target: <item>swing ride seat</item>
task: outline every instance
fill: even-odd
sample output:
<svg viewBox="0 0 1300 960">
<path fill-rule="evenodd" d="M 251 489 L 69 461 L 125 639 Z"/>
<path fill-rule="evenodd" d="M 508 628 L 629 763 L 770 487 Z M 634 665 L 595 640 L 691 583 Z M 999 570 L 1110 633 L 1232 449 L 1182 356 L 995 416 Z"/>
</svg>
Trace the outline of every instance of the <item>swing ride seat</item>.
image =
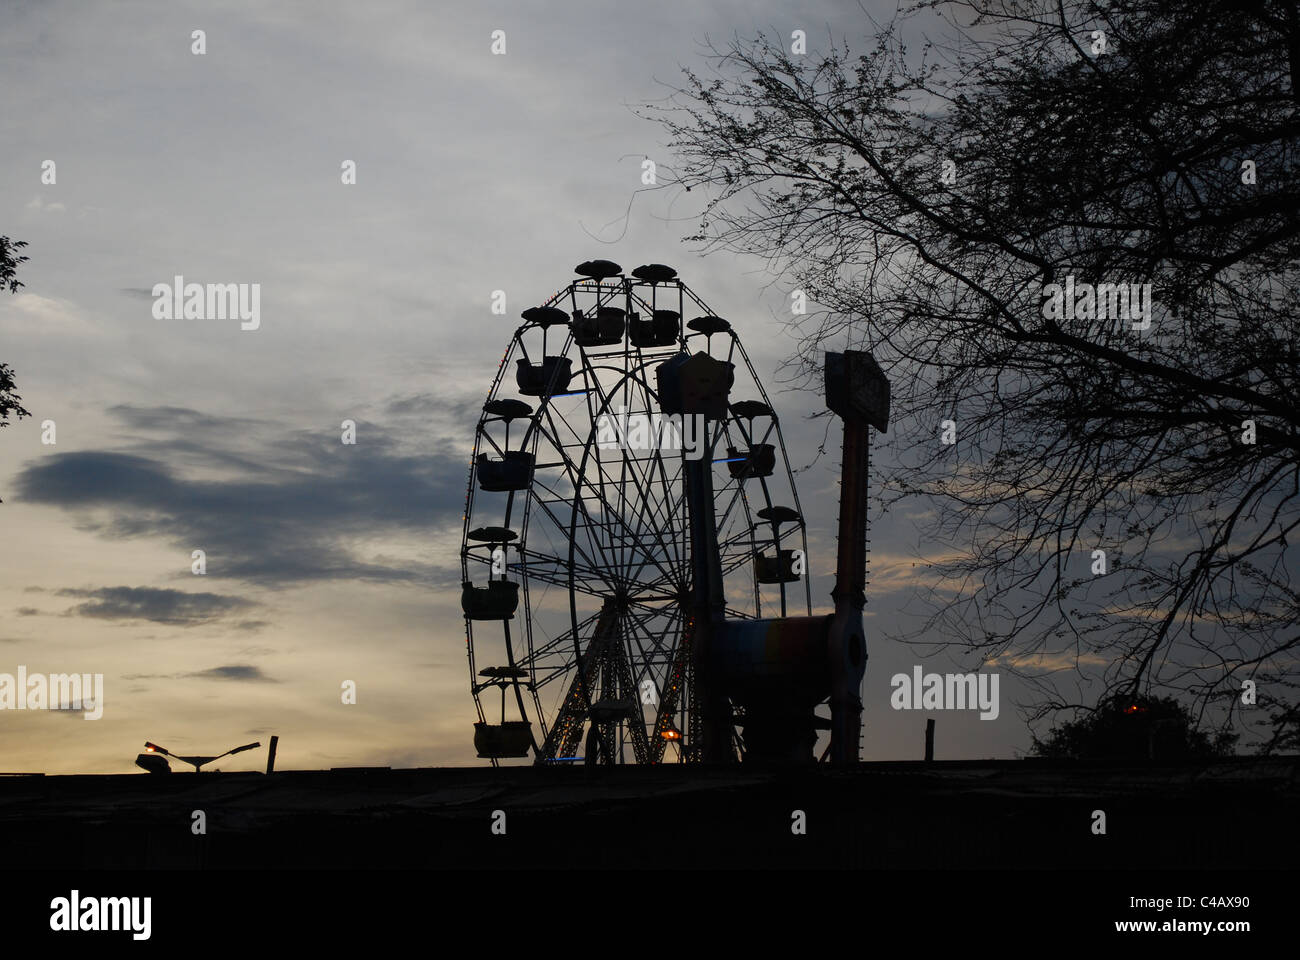
<svg viewBox="0 0 1300 960">
<path fill-rule="evenodd" d="M 471 620 L 508 620 L 513 618 L 519 602 L 519 585 L 515 582 L 503 580 L 490 580 L 486 587 L 475 587 L 471 581 L 462 582 L 462 608 L 466 617 Z"/>
<path fill-rule="evenodd" d="M 479 721 L 474 724 L 474 744 L 479 758 L 492 759 L 519 758 L 526 757 L 533 744 L 531 732 L 531 722 L 524 720 L 491 724 Z"/>
<path fill-rule="evenodd" d="M 526 451 L 504 451 L 501 460 L 490 459 L 487 453 L 479 453 L 477 461 L 477 476 L 480 488 L 488 492 L 505 492 L 527 489 L 532 479 L 534 464 L 534 455 Z"/>
<path fill-rule="evenodd" d="M 663 310 L 655 310 L 651 317 L 644 318 L 634 313 L 629 319 L 628 337 L 633 345 L 642 348 L 647 348 L 671 346 L 677 342 L 680 329 L 680 314 L 675 311 Z"/>
<path fill-rule="evenodd" d="M 776 465 L 775 446 L 770 444 L 761 443 L 752 445 L 747 454 L 743 454 L 736 449 L 729 447 L 727 467 L 732 479 L 755 478 L 763 478 L 771 476 Z"/>
<path fill-rule="evenodd" d="M 530 363 L 526 358 L 521 358 L 517 361 L 516 382 L 520 393 L 528 396 L 548 397 L 567 391 L 572 378 L 572 359 L 561 356 L 546 356 L 540 364 Z"/>
</svg>

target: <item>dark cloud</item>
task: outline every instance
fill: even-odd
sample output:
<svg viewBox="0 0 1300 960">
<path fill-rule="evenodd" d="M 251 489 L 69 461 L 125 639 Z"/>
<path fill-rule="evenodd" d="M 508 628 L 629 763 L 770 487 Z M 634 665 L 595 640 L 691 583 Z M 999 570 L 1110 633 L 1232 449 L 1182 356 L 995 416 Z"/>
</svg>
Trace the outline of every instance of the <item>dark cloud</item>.
<svg viewBox="0 0 1300 960">
<path fill-rule="evenodd" d="M 254 665 L 239 664 L 237 665 L 224 665 L 188 674 L 186 676 L 199 678 L 244 681 L 269 682 L 278 682 L 262 672 L 260 668 Z"/>
<path fill-rule="evenodd" d="M 171 406 L 143 406 L 128 404 L 119 404 L 108 408 L 107 412 L 129 427 L 142 430 L 163 430 L 188 434 L 194 431 L 214 431 L 227 432 L 243 430 L 262 425 L 263 421 L 246 418 L 218 417 L 188 408 Z"/>
<path fill-rule="evenodd" d="M 123 674 L 121 679 L 130 681 L 155 679 L 172 680 L 188 678 L 227 680 L 241 680 L 276 683 L 280 682 L 265 674 L 258 666 L 247 664 L 234 664 L 215 667 L 200 671 L 168 674 Z"/>
<path fill-rule="evenodd" d="M 167 588 L 131 587 L 120 586 L 94 589 L 65 589 L 57 592 L 62 596 L 91 598 L 69 609 L 67 615 L 113 620 L 145 620 L 183 626 L 193 626 L 213 622 L 234 611 L 256 606 L 254 602 L 240 597 L 210 593 L 193 593 Z"/>
<path fill-rule="evenodd" d="M 391 399 L 384 408 L 388 414 L 398 416 L 414 414 L 429 414 L 446 410 L 445 400 L 429 392 Z"/>
<path fill-rule="evenodd" d="M 222 455 L 223 432 L 234 442 L 248 444 L 248 430 L 230 430 L 231 422 L 182 408 L 114 407 L 115 414 L 135 427 L 165 429 L 180 436 L 157 443 L 157 455 L 111 451 L 85 451 L 47 456 L 26 466 L 18 475 L 17 490 L 22 499 L 82 513 L 78 525 L 108 539 L 159 537 L 178 547 L 177 570 L 189 570 L 191 550 L 205 550 L 208 575 L 237 578 L 273 587 L 295 582 L 341 579 L 440 582 L 456 558 L 439 558 L 425 565 L 358 557 L 351 543 L 389 533 L 398 536 L 459 524 L 464 500 L 466 460 L 443 453 L 406 453 L 402 443 L 430 450 L 437 441 L 367 423 L 358 425 L 357 445 L 343 445 L 334 426 L 315 432 L 280 432 L 268 439 L 264 425 L 258 454 Z M 180 476 L 171 464 L 186 442 L 212 460 L 239 467 L 235 478 L 223 469 L 221 479 Z M 85 517 L 90 509 L 108 510 L 108 516 Z"/>
<path fill-rule="evenodd" d="M 33 616 L 40 615 L 41 611 L 37 608 L 25 606 L 17 608 L 15 612 L 19 616 Z"/>
<path fill-rule="evenodd" d="M 453 422 L 472 423 L 476 422 L 484 402 L 482 397 L 460 397 L 452 399 L 444 395 L 421 393 L 391 399 L 383 406 L 386 414 L 396 417 L 417 415 L 423 417 L 445 416 Z"/>
</svg>

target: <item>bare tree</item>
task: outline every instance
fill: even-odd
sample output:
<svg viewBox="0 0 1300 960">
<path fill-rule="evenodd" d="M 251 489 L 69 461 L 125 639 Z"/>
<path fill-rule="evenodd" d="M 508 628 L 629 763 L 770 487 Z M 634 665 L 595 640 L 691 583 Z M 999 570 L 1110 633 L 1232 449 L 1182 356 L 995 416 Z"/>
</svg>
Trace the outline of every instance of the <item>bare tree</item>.
<svg viewBox="0 0 1300 960">
<path fill-rule="evenodd" d="M 1033 678 L 1041 694 L 1032 715 L 1163 690 L 1188 696 L 1199 722 L 1227 726 L 1238 720 L 1245 679 L 1256 682 L 1260 705 L 1286 706 L 1300 641 L 1300 595 L 1291 585 L 1300 473 L 1296 290 L 1300 189 L 1295 170 L 1300 139 L 1300 19 L 1295 2 L 976 2 L 926 3 L 876 32 L 866 51 L 797 56 L 769 38 L 732 42 L 667 99 L 642 111 L 665 126 L 680 164 L 679 184 L 706 198 L 697 242 L 759 255 L 818 306 L 795 322 L 804 338 L 794 367 L 813 375 L 822 349 L 846 339 L 871 349 L 892 377 L 895 414 L 882 493 L 888 506 L 903 497 L 927 497 L 939 508 L 932 536 L 953 549 L 935 568 L 939 601 L 912 640 L 957 642 Z M 899 37 L 939 22 L 954 39 L 908 50 Z M 1079 687 L 1068 697 L 1052 667 L 1102 684 L 1089 703 Z M 956 444 L 939 440 L 944 420 L 954 421 Z"/>
</svg>

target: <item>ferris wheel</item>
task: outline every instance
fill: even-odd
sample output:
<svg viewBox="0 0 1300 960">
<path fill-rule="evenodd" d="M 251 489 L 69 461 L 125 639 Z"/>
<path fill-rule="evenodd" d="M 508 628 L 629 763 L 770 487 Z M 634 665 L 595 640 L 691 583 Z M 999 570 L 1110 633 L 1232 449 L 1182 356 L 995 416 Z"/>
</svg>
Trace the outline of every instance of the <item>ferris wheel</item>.
<svg viewBox="0 0 1300 960">
<path fill-rule="evenodd" d="M 598 259 L 578 265 L 575 279 L 538 306 L 528 309 L 503 354 L 475 430 L 461 548 L 462 594 L 478 756 L 493 762 L 531 756 L 535 762 L 661 763 L 700 760 L 701 688 L 691 650 L 701 577 L 721 578 L 712 591 L 718 615 L 735 621 L 811 614 L 805 526 L 777 416 L 735 330 L 663 264 L 649 264 L 624 275 L 618 264 Z M 733 755 L 743 753 L 743 707 L 724 702 Z"/>
</svg>

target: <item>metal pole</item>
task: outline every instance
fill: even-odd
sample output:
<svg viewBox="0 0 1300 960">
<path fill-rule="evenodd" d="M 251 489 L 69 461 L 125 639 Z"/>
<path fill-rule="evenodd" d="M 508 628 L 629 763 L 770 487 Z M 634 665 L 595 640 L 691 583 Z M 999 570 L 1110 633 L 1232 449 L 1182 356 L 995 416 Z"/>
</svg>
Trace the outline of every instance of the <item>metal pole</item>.
<svg viewBox="0 0 1300 960">
<path fill-rule="evenodd" d="M 726 696 L 722 693 L 713 661 L 713 641 L 725 611 L 713 499 L 711 453 L 695 461 L 688 461 L 684 469 L 691 534 L 693 577 L 692 613 L 694 620 L 693 644 L 695 661 L 694 678 L 699 690 L 698 706 L 701 712 L 704 743 L 694 745 L 701 750 L 701 760 L 706 763 L 723 763 L 732 759 L 730 709 Z"/>
<path fill-rule="evenodd" d="M 278 736 L 273 735 L 270 740 L 267 764 L 266 769 L 266 774 L 269 775 L 273 772 L 278 742 Z"/>
</svg>

